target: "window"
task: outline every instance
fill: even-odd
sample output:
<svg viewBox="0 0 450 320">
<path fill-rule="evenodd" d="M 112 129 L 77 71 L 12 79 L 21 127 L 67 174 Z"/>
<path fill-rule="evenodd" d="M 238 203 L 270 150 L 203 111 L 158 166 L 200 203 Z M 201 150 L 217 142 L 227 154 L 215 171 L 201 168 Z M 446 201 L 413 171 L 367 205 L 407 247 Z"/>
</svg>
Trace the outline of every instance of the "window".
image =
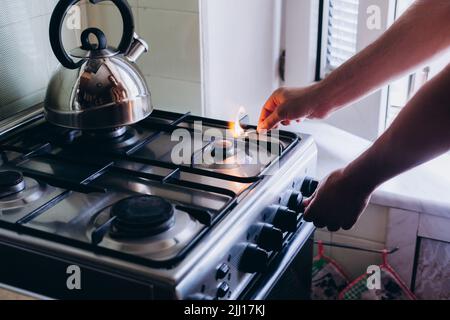
<svg viewBox="0 0 450 320">
<path fill-rule="evenodd" d="M 286 10 L 287 19 L 286 24 L 286 85 L 308 85 L 310 77 L 317 80 L 324 79 L 327 75 L 374 41 L 385 32 L 394 20 L 395 6 L 396 1 L 385 0 L 286 0 L 287 5 Z M 332 114 L 325 122 L 342 129 L 350 133 L 372 141 L 376 139 L 385 128 L 387 104 L 387 86 L 361 100 Z M 373 28 L 371 22 L 375 14 L 380 27 Z M 315 40 L 319 47 L 311 54 L 311 45 Z M 309 58 L 318 52 L 317 63 Z M 313 77 L 311 77 L 310 64 L 314 64 Z M 319 26 L 316 36 L 315 26 Z M 317 23 L 314 17 L 319 17 Z"/>
<path fill-rule="evenodd" d="M 387 104 L 386 121 L 385 128 L 389 127 L 406 104 L 415 92 L 427 81 L 430 69 L 427 67 L 417 73 L 403 78 L 396 81 L 389 86 L 388 102 Z M 396 8 L 396 18 L 400 17 L 409 7 L 415 0 L 403 0 L 401 1 L 397 1 Z"/>
<path fill-rule="evenodd" d="M 328 0 L 325 4 L 329 9 L 324 11 L 328 13 L 324 20 L 324 30 L 327 34 L 324 34 L 324 46 L 325 52 L 321 75 L 322 78 L 352 57 L 357 51 L 358 14 L 359 10 L 359 0 Z"/>
</svg>

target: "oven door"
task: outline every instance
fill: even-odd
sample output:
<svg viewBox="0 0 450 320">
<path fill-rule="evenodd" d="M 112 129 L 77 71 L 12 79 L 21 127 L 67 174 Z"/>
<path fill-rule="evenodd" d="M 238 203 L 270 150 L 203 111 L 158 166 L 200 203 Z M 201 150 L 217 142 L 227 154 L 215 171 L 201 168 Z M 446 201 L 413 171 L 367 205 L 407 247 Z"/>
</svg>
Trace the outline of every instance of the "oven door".
<svg viewBox="0 0 450 320">
<path fill-rule="evenodd" d="M 314 238 L 314 230 L 309 237 L 305 237 L 298 234 L 284 250 L 270 264 L 268 270 L 255 278 L 240 297 L 243 300 L 309 300 L 311 295 L 311 275 L 312 269 Z"/>
</svg>

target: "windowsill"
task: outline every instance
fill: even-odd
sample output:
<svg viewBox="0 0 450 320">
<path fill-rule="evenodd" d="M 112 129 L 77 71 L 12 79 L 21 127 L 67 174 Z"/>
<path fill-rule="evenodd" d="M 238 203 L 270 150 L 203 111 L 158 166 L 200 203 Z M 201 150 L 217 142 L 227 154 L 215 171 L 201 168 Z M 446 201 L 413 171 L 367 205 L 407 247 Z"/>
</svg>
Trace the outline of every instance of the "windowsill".
<svg viewBox="0 0 450 320">
<path fill-rule="evenodd" d="M 378 188 L 371 199 L 371 203 L 383 206 L 450 218 L 450 196 L 448 192 L 450 188 L 450 156 L 447 154 L 400 175 L 384 184 Z M 306 121 L 301 124 L 291 125 L 287 130 L 313 135 L 319 150 L 318 157 L 317 178 L 322 179 L 335 170 L 345 166 L 357 157 L 371 145 L 369 141 L 322 122 Z"/>
</svg>

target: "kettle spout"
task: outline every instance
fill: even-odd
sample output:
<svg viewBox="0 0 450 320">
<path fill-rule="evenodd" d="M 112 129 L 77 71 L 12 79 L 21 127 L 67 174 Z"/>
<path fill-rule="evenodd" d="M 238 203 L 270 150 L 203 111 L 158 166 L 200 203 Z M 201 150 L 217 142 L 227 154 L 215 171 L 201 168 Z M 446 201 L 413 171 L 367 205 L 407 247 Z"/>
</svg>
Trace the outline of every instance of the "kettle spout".
<svg viewBox="0 0 450 320">
<path fill-rule="evenodd" d="M 139 59 L 142 54 L 147 52 L 149 51 L 149 47 L 146 41 L 145 41 L 141 38 L 135 33 L 134 36 L 134 40 L 130 47 L 127 54 L 125 56 L 128 60 L 134 63 L 135 62 Z"/>
</svg>

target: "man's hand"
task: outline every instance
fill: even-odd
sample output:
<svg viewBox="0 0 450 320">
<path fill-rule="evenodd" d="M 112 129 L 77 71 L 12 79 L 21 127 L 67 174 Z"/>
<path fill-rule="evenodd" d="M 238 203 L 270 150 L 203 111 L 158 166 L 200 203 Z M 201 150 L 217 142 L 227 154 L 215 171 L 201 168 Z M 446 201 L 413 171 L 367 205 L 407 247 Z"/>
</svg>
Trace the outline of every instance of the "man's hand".
<svg viewBox="0 0 450 320">
<path fill-rule="evenodd" d="M 277 126 L 280 122 L 284 125 L 289 125 L 292 120 L 300 121 L 301 118 L 323 118 L 330 112 L 322 101 L 324 97 L 320 92 L 320 84 L 315 84 L 311 86 L 303 88 L 280 88 L 275 91 L 265 104 L 261 113 L 258 125 L 258 131 L 269 130 Z"/>
<path fill-rule="evenodd" d="M 321 228 L 327 227 L 329 231 L 333 232 L 338 231 L 341 227 L 345 230 L 351 229 L 369 203 L 371 192 L 362 190 L 359 186 L 346 176 L 344 170 L 339 170 L 334 172 L 320 184 L 313 196 L 303 202 L 306 207 L 304 219 L 309 222 L 313 222 L 316 227 Z"/>
</svg>

